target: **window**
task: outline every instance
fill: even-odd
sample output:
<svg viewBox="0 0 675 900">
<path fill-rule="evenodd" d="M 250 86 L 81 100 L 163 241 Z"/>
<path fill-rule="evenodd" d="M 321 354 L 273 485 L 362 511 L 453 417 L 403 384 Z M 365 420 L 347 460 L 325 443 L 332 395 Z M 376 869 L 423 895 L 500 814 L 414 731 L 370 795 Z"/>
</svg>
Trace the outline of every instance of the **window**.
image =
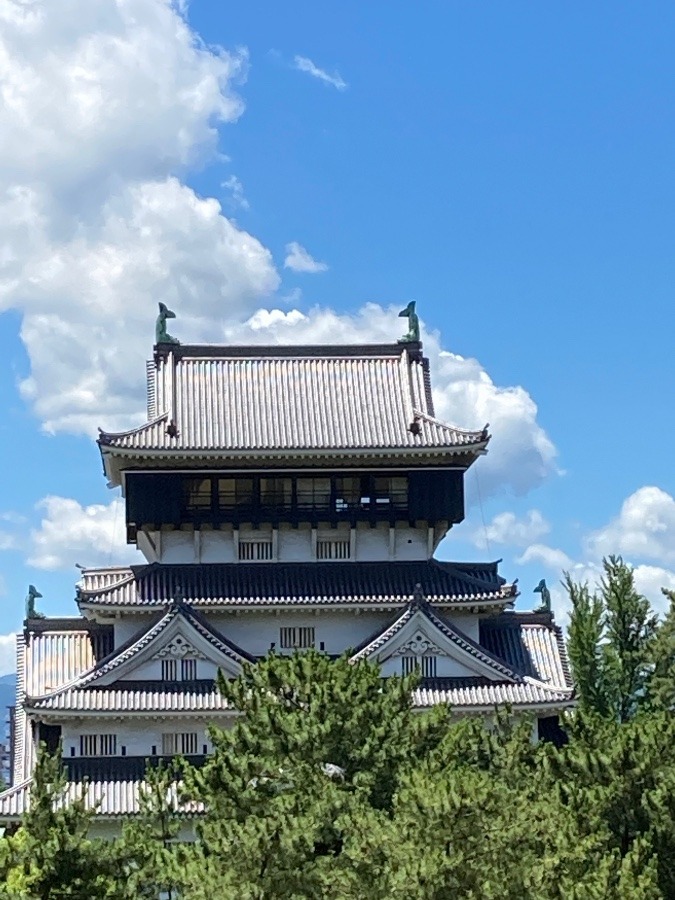
<svg viewBox="0 0 675 900">
<path fill-rule="evenodd" d="M 175 659 L 163 659 L 161 662 L 161 676 L 163 681 L 194 680 L 197 678 L 197 663 L 196 659 L 183 659 L 179 661 Z M 180 662 L 180 669 L 178 668 Z"/>
<path fill-rule="evenodd" d="M 280 630 L 280 646 L 284 649 L 304 649 L 314 647 L 315 643 L 315 631 L 314 627 L 282 627 Z"/>
<path fill-rule="evenodd" d="M 416 670 L 418 662 L 417 657 L 413 656 L 403 656 L 401 659 L 401 665 L 402 675 L 405 676 L 412 674 Z"/>
<path fill-rule="evenodd" d="M 408 498 L 407 483 L 407 478 L 403 477 L 377 477 L 374 479 L 375 497 L 375 503 L 378 508 L 393 506 L 400 507 L 406 507 Z"/>
<path fill-rule="evenodd" d="M 276 478 L 261 477 L 259 482 L 260 484 L 260 506 L 264 508 L 273 509 L 290 509 L 292 498 L 292 482 L 290 478 Z"/>
<path fill-rule="evenodd" d="M 168 756 L 179 754 L 184 755 L 196 755 L 198 751 L 198 735 L 195 731 L 190 733 L 168 733 L 162 734 L 162 754 Z"/>
<path fill-rule="evenodd" d="M 87 757 L 110 756 L 115 756 L 117 752 L 117 738 L 116 734 L 95 734 L 91 735 L 80 735 L 80 755 Z"/>
<path fill-rule="evenodd" d="M 177 661 L 173 659 L 165 659 L 161 661 L 161 676 L 163 681 L 177 681 Z"/>
<path fill-rule="evenodd" d="M 349 559 L 351 556 L 351 545 L 349 539 L 317 539 L 316 557 L 320 560 L 338 560 Z"/>
<path fill-rule="evenodd" d="M 335 511 L 339 512 L 351 509 L 356 508 L 360 505 L 361 495 L 361 479 L 357 476 L 336 477 Z"/>
<path fill-rule="evenodd" d="M 249 507 L 253 505 L 254 493 L 254 483 L 253 478 L 218 478 L 218 506 L 222 509 L 231 509 L 237 507 Z"/>
<path fill-rule="evenodd" d="M 273 544 L 271 538 L 265 538 L 261 540 L 241 540 L 240 537 L 238 558 L 242 561 L 268 561 L 273 559 Z"/>
<path fill-rule="evenodd" d="M 328 508 L 330 505 L 331 489 L 331 479 L 327 478 L 298 478 L 297 483 L 297 503 L 299 508 Z"/>
<path fill-rule="evenodd" d="M 434 656 L 403 656 L 401 659 L 401 667 L 402 675 L 406 676 L 409 675 L 419 668 L 422 678 L 432 678 L 436 677 L 437 669 L 437 658 Z"/>
<path fill-rule="evenodd" d="M 186 508 L 191 511 L 202 511 L 210 509 L 211 505 L 211 478 L 189 478 L 184 481 L 184 496 Z"/>
<path fill-rule="evenodd" d="M 192 681 L 197 679 L 197 659 L 183 659 L 181 662 L 181 680 L 188 681 Z"/>
</svg>

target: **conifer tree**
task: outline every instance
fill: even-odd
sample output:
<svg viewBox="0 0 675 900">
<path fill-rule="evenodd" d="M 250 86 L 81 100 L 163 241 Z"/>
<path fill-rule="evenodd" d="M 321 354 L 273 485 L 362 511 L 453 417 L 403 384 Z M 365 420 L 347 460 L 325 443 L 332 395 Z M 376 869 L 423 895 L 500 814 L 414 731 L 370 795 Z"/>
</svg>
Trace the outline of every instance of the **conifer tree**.
<svg viewBox="0 0 675 900">
<path fill-rule="evenodd" d="M 84 799 L 67 797 L 67 783 L 59 756 L 51 756 L 41 746 L 33 778 L 29 807 L 16 833 L 2 839 L 0 846 L 0 899 L 5 900 L 67 900 L 88 900 L 95 897 L 101 900 L 121 900 L 128 895 L 111 845 L 104 841 L 90 840 L 88 833 L 92 813 L 85 808 Z"/>
<path fill-rule="evenodd" d="M 647 705 L 654 711 L 664 711 L 672 713 L 675 711 L 675 592 L 664 589 L 663 593 L 669 599 L 669 609 L 664 619 L 658 628 L 651 648 L 650 661 L 652 668 L 648 679 L 647 690 Z"/>
<path fill-rule="evenodd" d="M 564 582 L 572 603 L 568 648 L 581 709 L 624 722 L 632 718 L 644 703 L 651 669 L 650 660 L 658 621 L 647 599 L 635 589 L 633 569 L 619 557 L 611 556 L 603 560 L 604 575 L 598 592 L 591 594 L 587 584 L 576 584 L 566 572 Z"/>
</svg>

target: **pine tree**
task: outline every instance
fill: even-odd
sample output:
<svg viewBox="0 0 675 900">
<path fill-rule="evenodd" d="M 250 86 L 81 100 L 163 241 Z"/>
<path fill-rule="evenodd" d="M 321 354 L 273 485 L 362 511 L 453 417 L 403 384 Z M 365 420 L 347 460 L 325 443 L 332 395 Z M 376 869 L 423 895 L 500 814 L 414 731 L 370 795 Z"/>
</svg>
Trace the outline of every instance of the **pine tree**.
<svg viewBox="0 0 675 900">
<path fill-rule="evenodd" d="M 568 647 L 581 709 L 624 722 L 633 717 L 645 702 L 651 668 L 650 662 L 657 626 L 657 618 L 646 599 L 635 588 L 633 570 L 619 557 L 611 556 L 603 560 L 604 573 L 598 593 L 591 594 L 587 584 L 576 584 L 566 572 L 564 582 L 572 604 Z"/>
<path fill-rule="evenodd" d="M 104 900 L 120 900 L 128 896 L 112 846 L 104 841 L 91 840 L 88 836 L 92 813 L 86 809 L 84 799 L 67 797 L 67 783 L 59 756 L 51 756 L 41 746 L 33 777 L 29 809 L 16 833 L 3 839 L 0 849 L 0 899 L 5 900 L 55 900 L 100 898 Z"/>
<path fill-rule="evenodd" d="M 606 682 L 609 689 L 610 711 L 621 723 L 633 717 L 644 698 L 650 670 L 649 662 L 658 620 L 645 597 L 639 594 L 635 587 L 633 571 L 620 557 L 611 556 L 603 561 L 604 575 L 601 584 L 601 593 L 605 610 L 605 631 L 606 641 L 604 647 Z"/>
<path fill-rule="evenodd" d="M 647 704 L 653 711 L 666 711 L 672 713 L 675 709 L 675 592 L 664 589 L 663 593 L 669 600 L 669 609 L 664 619 L 658 628 L 651 649 L 650 662 L 652 667 L 647 684 Z"/>
</svg>

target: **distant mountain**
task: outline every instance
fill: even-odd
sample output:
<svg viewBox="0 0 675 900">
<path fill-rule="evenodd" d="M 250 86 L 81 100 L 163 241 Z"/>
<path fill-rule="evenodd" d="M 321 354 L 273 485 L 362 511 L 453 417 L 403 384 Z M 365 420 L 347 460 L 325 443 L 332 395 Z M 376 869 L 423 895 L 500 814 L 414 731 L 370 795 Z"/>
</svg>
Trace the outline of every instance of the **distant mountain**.
<svg viewBox="0 0 675 900">
<path fill-rule="evenodd" d="M 6 707 L 15 704 L 16 692 L 16 674 L 13 673 L 0 677 L 0 736 L 4 737 L 6 729 L 7 712 Z"/>
</svg>

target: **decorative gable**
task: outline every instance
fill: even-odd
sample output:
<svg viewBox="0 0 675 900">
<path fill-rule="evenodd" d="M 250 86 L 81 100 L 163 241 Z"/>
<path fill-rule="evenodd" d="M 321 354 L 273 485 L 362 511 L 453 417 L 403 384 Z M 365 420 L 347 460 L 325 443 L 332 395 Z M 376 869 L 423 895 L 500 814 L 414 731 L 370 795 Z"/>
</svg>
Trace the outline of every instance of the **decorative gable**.
<svg viewBox="0 0 675 900">
<path fill-rule="evenodd" d="M 189 640 L 181 634 L 177 634 L 173 639 L 169 641 L 151 657 L 152 660 L 173 659 L 187 659 L 187 658 L 204 660 L 208 657 Z"/>
<path fill-rule="evenodd" d="M 523 677 L 486 652 L 483 648 L 454 626 L 440 619 L 422 598 L 412 602 L 390 626 L 374 637 L 354 654 L 352 661 L 367 658 L 381 663 L 382 675 L 407 674 L 419 667 L 424 677 L 444 677 L 457 678 L 480 677 L 497 682 L 519 682 Z"/>
<path fill-rule="evenodd" d="M 211 663 L 207 677 L 213 679 L 218 668 L 222 669 L 227 676 L 234 677 L 240 673 L 243 661 L 254 661 L 250 656 L 213 630 L 203 616 L 181 603 L 176 603 L 140 637 L 135 637 L 101 663 L 53 694 L 45 695 L 50 698 L 75 689 L 83 689 L 109 687 L 119 682 L 122 688 L 125 681 L 139 681 L 174 680 L 173 672 L 178 673 L 177 662 L 181 660 L 181 670 L 186 668 L 182 680 L 204 677 L 189 660 Z"/>
</svg>

